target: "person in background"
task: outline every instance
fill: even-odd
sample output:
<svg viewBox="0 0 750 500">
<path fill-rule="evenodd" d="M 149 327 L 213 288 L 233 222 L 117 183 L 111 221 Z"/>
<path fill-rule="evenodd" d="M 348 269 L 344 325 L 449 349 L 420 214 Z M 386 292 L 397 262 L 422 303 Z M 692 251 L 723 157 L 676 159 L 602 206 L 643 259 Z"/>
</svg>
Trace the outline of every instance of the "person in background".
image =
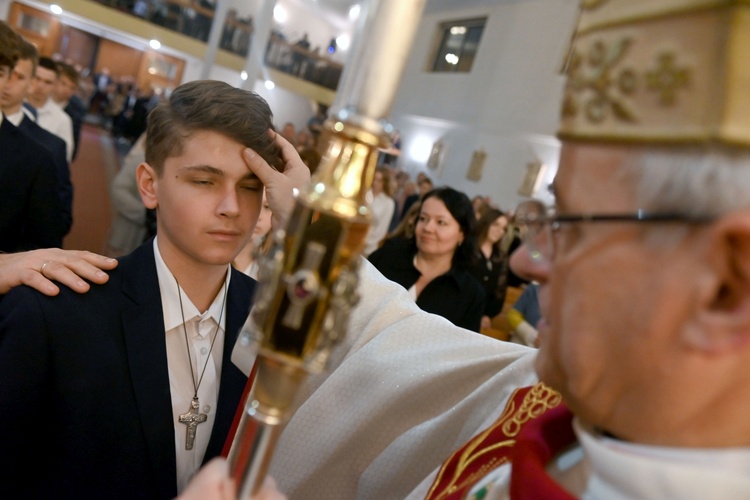
<svg viewBox="0 0 750 500">
<path fill-rule="evenodd" d="M 258 268 L 257 256 L 267 250 L 272 242 L 270 236 L 272 216 L 273 215 L 265 192 L 264 192 L 259 216 L 251 237 L 243 248 L 237 255 L 233 262 L 234 267 L 245 274 L 257 280 Z"/>
<path fill-rule="evenodd" d="M 321 133 L 323 129 L 323 125 L 327 117 L 328 107 L 322 104 L 318 103 L 316 109 L 315 114 L 309 119 L 307 123 L 307 127 L 313 138 L 314 143 L 317 144 Z"/>
<path fill-rule="evenodd" d="M 475 221 L 470 201 L 465 194 L 449 187 L 441 187 L 426 193 L 422 201 L 416 224 L 414 237 L 408 240 L 397 238 L 388 239 L 379 249 L 369 255 L 368 260 L 387 278 L 403 286 L 421 309 L 443 316 L 457 326 L 479 332 L 485 304 L 485 296 L 483 288 L 468 271 L 477 252 L 474 235 Z"/>
<path fill-rule="evenodd" d="M 300 128 L 295 139 L 294 143 L 298 151 L 301 152 L 306 149 L 314 149 L 316 145 L 312 136 L 307 128 Z"/>
<path fill-rule="evenodd" d="M 382 167 L 378 167 L 373 176 L 372 188 L 370 192 L 372 199 L 370 203 L 372 214 L 372 218 L 365 241 L 363 255 L 366 257 L 379 248 L 380 244 L 387 234 L 389 226 L 395 210 L 395 203 L 390 193 L 390 184 L 389 169 Z"/>
<path fill-rule="evenodd" d="M 52 92 L 52 98 L 70 117 L 72 122 L 74 146 L 72 157 L 73 161 L 77 157 L 80 140 L 81 129 L 87 113 L 87 106 L 77 94 L 79 86 L 80 74 L 73 65 L 63 62 L 58 62 L 59 77 L 55 86 Z"/>
<path fill-rule="evenodd" d="M 478 258 L 470 269 L 471 273 L 482 285 L 485 291 L 486 300 L 484 313 L 481 322 L 481 328 L 491 328 L 491 319 L 501 312 L 504 304 L 507 284 L 508 262 L 508 255 L 501 246 L 508 226 L 508 217 L 499 210 L 490 208 L 482 215 L 477 224 L 477 236 L 479 251 Z"/>
<path fill-rule="evenodd" d="M 431 179 L 423 173 L 420 172 L 417 177 L 417 192 L 407 196 L 404 200 L 401 216 L 402 220 L 412 204 L 421 199 L 428 192 L 433 189 L 433 183 Z"/>
<path fill-rule="evenodd" d="M 414 235 L 414 231 L 416 223 L 421 207 L 421 202 L 417 201 L 416 203 L 412 204 L 404 217 L 395 228 L 393 231 L 389 232 L 380 245 L 382 246 L 387 240 L 395 238 L 411 239 Z"/>
<path fill-rule="evenodd" d="M 65 231 L 58 185 L 58 173 L 51 153 L 16 127 L 11 121 L 0 114 L 0 252 L 15 252 L 28 249 L 61 246 Z M 19 50 L 22 40 L 7 23 L 0 21 L 0 94 L 4 90 L 19 57 Z"/>
<path fill-rule="evenodd" d="M 63 237 L 67 234 L 72 226 L 73 189 L 68 161 L 65 141 L 59 137 L 41 127 L 35 122 L 36 118 L 30 110 L 23 105 L 25 99 L 28 94 L 38 59 L 38 54 L 34 45 L 21 38 L 19 46 L 19 58 L 4 89 L 0 94 L 0 107 L 7 120 L 15 125 L 24 133 L 30 137 L 48 151 L 54 163 L 57 175 L 57 189 L 59 201 L 59 216 L 62 222 Z"/>
<path fill-rule="evenodd" d="M 299 154 L 301 159 L 310 170 L 311 174 L 315 173 L 319 165 L 322 158 L 320 153 L 316 149 L 312 148 L 306 148 L 299 152 Z"/>
<path fill-rule="evenodd" d="M 492 208 L 493 208 L 486 197 L 479 195 L 477 195 L 472 198 L 472 205 L 474 209 L 476 218 L 479 221 L 483 215 Z"/>
<path fill-rule="evenodd" d="M 286 122 L 282 128 L 280 133 L 287 141 L 296 146 L 297 144 L 297 135 L 295 125 L 291 122 Z"/>
<path fill-rule="evenodd" d="M 147 223 L 147 209 L 141 198 L 136 177 L 138 166 L 145 161 L 146 133 L 143 133 L 133 145 L 123 159 L 121 167 L 112 182 L 110 189 L 111 200 L 114 213 L 106 248 L 103 253 L 111 257 L 119 257 L 130 253 L 147 239 L 149 233 Z"/>
<path fill-rule="evenodd" d="M 538 296 L 539 285 L 531 281 L 525 288 L 508 313 L 508 322 L 511 329 L 510 341 L 515 342 L 529 346 L 538 347 L 539 336 L 536 326 L 542 318 Z"/>
<path fill-rule="evenodd" d="M 59 73 L 58 63 L 48 57 L 40 57 L 27 96 L 27 102 L 34 108 L 37 118 L 36 122 L 43 128 L 63 139 L 66 144 L 66 158 L 69 164 L 72 160 L 74 147 L 73 124 L 71 117 L 57 104 L 51 96 L 57 84 Z"/>
</svg>

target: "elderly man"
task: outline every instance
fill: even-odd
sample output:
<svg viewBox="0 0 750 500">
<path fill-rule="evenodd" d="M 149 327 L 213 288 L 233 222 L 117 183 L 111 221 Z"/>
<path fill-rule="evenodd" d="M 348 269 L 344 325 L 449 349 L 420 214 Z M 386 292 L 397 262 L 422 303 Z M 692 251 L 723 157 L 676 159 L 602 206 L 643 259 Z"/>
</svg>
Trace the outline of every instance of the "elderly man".
<svg viewBox="0 0 750 500">
<path fill-rule="evenodd" d="M 514 256 L 514 268 L 539 282 L 541 347 L 537 353 L 473 337 L 410 309 L 405 299 L 385 283 L 365 277 L 364 301 L 353 316 L 353 345 L 333 372 L 315 388 L 285 429 L 270 471 L 291 498 L 605 498 L 750 498 L 750 436 L 747 412 L 750 407 L 750 116 L 748 73 L 740 56 L 750 43 L 750 6 L 744 2 L 637 1 L 584 2 L 571 58 L 560 133 L 564 146 L 554 188 L 557 204 L 552 210 L 535 201 L 524 202 L 515 213 L 525 244 Z M 441 466 L 447 446 L 456 450 Z M 532 366 L 545 385 L 536 384 Z M 467 433 L 472 439 L 455 446 Z"/>
</svg>

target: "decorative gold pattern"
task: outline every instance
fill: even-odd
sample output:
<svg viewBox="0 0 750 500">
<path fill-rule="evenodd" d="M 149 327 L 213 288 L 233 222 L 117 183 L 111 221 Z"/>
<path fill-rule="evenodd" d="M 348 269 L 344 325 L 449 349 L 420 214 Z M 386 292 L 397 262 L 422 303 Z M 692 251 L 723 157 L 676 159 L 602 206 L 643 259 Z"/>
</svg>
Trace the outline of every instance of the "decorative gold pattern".
<svg viewBox="0 0 750 500">
<path fill-rule="evenodd" d="M 569 68 L 569 74 L 563 106 L 563 116 L 576 116 L 581 108 L 580 101 L 585 99 L 578 96 L 589 90 L 593 95 L 582 104 L 587 119 L 593 123 L 600 123 L 606 118 L 609 111 L 620 121 L 637 122 L 635 115 L 626 105 L 620 94 L 629 95 L 635 92 L 637 83 L 636 72 L 630 68 L 617 68 L 633 42 L 628 38 L 624 38 L 610 46 L 601 41 L 593 43 L 588 54 L 582 55 L 577 51 L 573 53 Z"/>
<path fill-rule="evenodd" d="M 502 425 L 503 431 L 510 437 L 515 437 L 521 429 L 524 423 L 539 416 L 547 410 L 560 404 L 562 400 L 560 394 L 542 383 L 539 383 L 533 387 L 531 391 L 526 395 L 520 408 L 506 421 Z"/>
<path fill-rule="evenodd" d="M 561 395 L 542 383 L 538 383 L 529 390 L 517 408 L 515 399 L 517 391 L 510 397 L 500 418 L 484 431 L 475 437 L 467 444 L 460 457 L 450 482 L 436 500 L 443 498 L 474 483 L 490 471 L 509 461 L 508 456 L 494 456 L 481 465 L 479 469 L 464 477 L 464 471 L 476 461 L 501 448 L 512 448 L 515 444 L 515 438 L 526 422 L 541 415 L 545 411 L 560 404 L 562 400 Z M 431 499 L 436 487 L 441 484 L 446 467 L 453 460 L 448 460 L 439 471 L 436 479 L 428 495 Z M 496 436 L 488 440 L 488 437 L 496 432 L 498 428 L 508 439 L 496 441 Z"/>
<path fill-rule="evenodd" d="M 750 75 L 745 55 L 750 44 L 750 0 L 582 0 L 571 56 L 566 61 L 567 82 L 558 136 L 561 140 L 653 144 L 709 144 L 718 143 L 750 148 L 750 101 L 747 86 Z"/>
<path fill-rule="evenodd" d="M 689 69 L 685 67 L 677 67 L 675 63 L 676 56 L 672 53 L 666 52 L 659 55 L 657 65 L 655 69 L 646 73 L 646 77 L 648 88 L 659 93 L 660 103 L 665 106 L 670 106 L 675 104 L 677 90 L 689 86 L 691 78 L 691 74 Z"/>
</svg>

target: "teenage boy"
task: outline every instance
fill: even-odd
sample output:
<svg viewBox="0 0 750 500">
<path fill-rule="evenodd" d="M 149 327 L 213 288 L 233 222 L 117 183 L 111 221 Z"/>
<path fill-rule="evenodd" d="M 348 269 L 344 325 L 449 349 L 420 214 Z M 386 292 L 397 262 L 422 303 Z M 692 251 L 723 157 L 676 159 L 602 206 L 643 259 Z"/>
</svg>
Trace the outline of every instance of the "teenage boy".
<svg viewBox="0 0 750 500">
<path fill-rule="evenodd" d="M 73 188 L 70 175 L 69 165 L 66 155 L 66 144 L 63 139 L 43 128 L 37 124 L 31 111 L 23 105 L 25 99 L 29 92 L 30 85 L 38 63 L 38 52 L 35 46 L 26 40 L 21 40 L 19 48 L 19 58 L 4 89 L 0 94 L 0 108 L 6 118 L 24 133 L 33 139 L 49 152 L 54 162 L 58 178 L 58 191 L 60 202 L 60 215 L 62 219 L 64 235 L 68 233 L 72 225 Z"/>
<path fill-rule="evenodd" d="M 121 260 L 106 284 L 81 295 L 62 286 L 59 295 L 50 298 L 24 286 L 8 292 L 0 304 L 0 411 L 6 418 L 0 437 L 4 467 L 0 468 L 0 481 L 8 496 L 41 497 L 175 498 L 201 464 L 220 453 L 247 378 L 231 363 L 229 354 L 249 310 L 255 282 L 231 268 L 230 263 L 252 233 L 259 211 L 264 187 L 252 164 L 261 160 L 278 167 L 291 146 L 269 133 L 273 118 L 265 101 L 255 94 L 219 82 L 201 81 L 182 85 L 150 115 L 145 162 L 138 167 L 137 178 L 144 205 L 157 211 L 157 236 Z M 31 484 L 24 479 L 30 472 L 38 479 Z"/>
<path fill-rule="evenodd" d="M 28 137 L 7 119 L 0 114 L 0 252 L 8 252 L 38 248 L 61 246 L 64 232 L 60 201 L 57 194 L 58 182 L 53 159 L 49 152 Z M 10 75 L 18 60 L 21 38 L 4 22 L 0 21 L 0 94 L 4 91 Z"/>
</svg>

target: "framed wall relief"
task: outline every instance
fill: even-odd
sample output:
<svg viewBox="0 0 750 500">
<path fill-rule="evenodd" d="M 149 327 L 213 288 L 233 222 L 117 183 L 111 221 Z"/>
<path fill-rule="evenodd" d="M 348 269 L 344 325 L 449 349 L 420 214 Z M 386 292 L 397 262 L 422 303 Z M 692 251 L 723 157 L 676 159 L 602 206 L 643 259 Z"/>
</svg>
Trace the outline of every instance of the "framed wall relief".
<svg viewBox="0 0 750 500">
<path fill-rule="evenodd" d="M 482 177 L 487 155 L 486 151 L 482 149 L 478 150 L 475 150 L 472 157 L 466 177 L 470 180 L 475 181 L 480 181 Z"/>
<path fill-rule="evenodd" d="M 528 162 L 525 168 L 525 172 L 520 186 L 518 190 L 519 195 L 527 197 L 532 197 L 537 189 L 540 182 L 544 176 L 545 166 L 540 160 L 536 160 L 529 163 Z"/>
<path fill-rule="evenodd" d="M 433 144 L 427 163 L 427 167 L 432 170 L 436 171 L 440 170 L 442 165 L 445 152 L 445 144 L 443 140 L 439 139 Z"/>
</svg>

